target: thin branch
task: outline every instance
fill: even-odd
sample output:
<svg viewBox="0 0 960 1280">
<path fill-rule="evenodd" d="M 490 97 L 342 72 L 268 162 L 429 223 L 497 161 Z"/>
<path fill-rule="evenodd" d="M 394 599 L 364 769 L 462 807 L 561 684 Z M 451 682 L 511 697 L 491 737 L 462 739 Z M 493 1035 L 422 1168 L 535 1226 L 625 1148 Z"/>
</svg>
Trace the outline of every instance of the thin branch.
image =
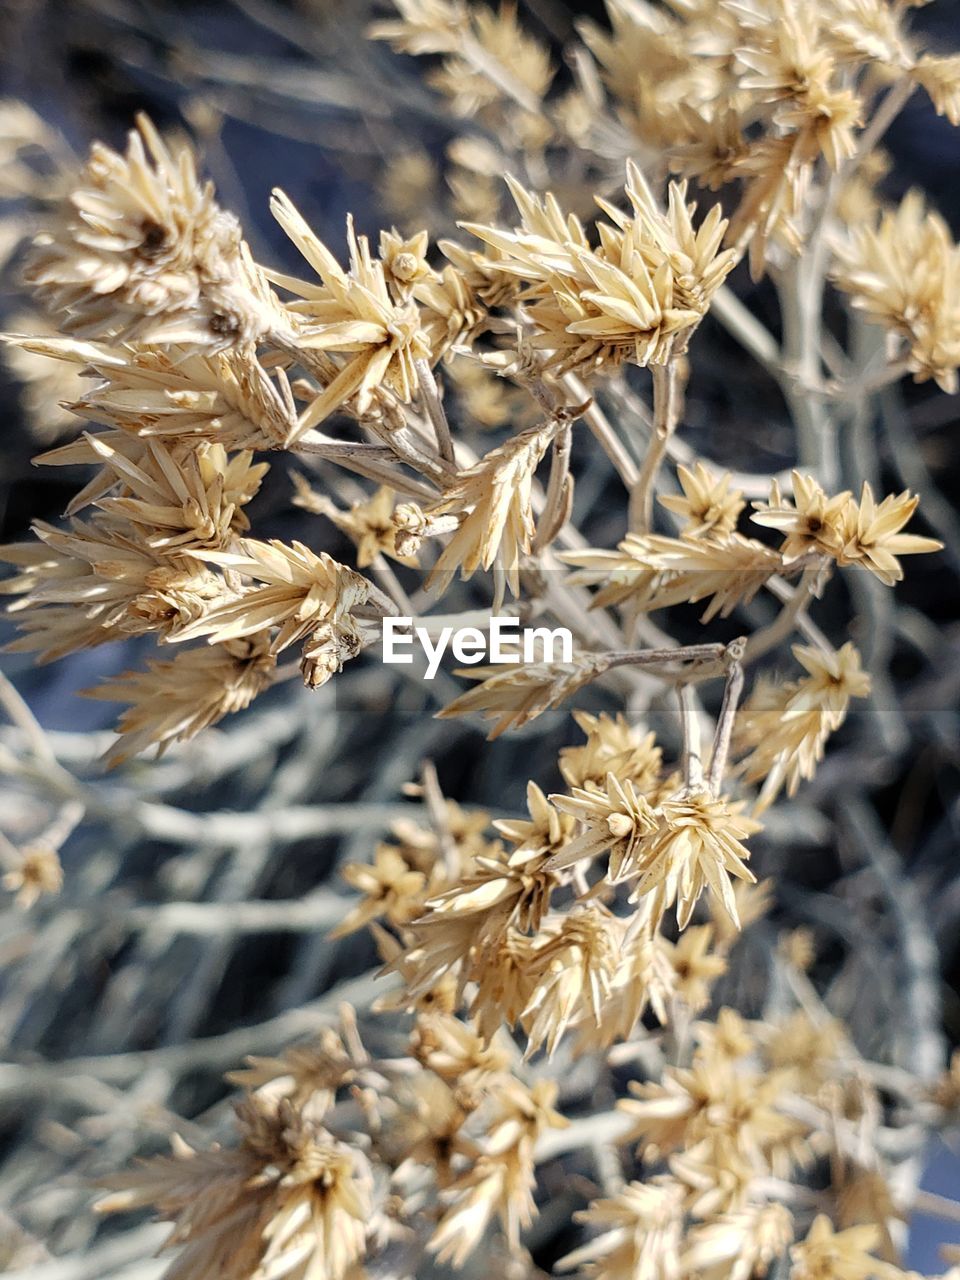
<svg viewBox="0 0 960 1280">
<path fill-rule="evenodd" d="M 569 372 L 563 379 L 563 384 L 578 402 L 589 402 L 583 413 L 584 420 L 598 441 L 628 490 L 632 490 L 639 477 L 639 469 L 628 453 L 616 431 L 596 402 L 591 399 L 587 390 L 581 380 Z"/>
<path fill-rule="evenodd" d="M 455 455 L 449 423 L 441 398 L 439 388 L 432 370 L 426 359 L 418 358 L 414 362 L 418 378 L 422 401 L 435 433 L 440 456 L 447 462 L 455 466 Z"/>
<path fill-rule="evenodd" d="M 677 686 L 680 710 L 680 720 L 683 746 L 682 765 L 685 789 L 692 790 L 700 789 L 703 783 L 699 717 L 693 687 L 689 683 Z"/>
<path fill-rule="evenodd" d="M 747 642 L 743 661 L 748 664 L 778 646 L 799 626 L 799 620 L 811 602 L 819 593 L 823 576 L 828 567 L 822 561 L 804 569 L 800 583 L 793 590 L 774 622 L 751 636 Z"/>
<path fill-rule="evenodd" d="M 572 423 L 564 422 L 560 427 L 552 446 L 550 474 L 543 506 L 538 519 L 533 551 L 538 553 L 551 544 L 568 518 L 572 495 L 572 479 L 569 473 L 569 468 L 572 444 Z"/>
<path fill-rule="evenodd" d="M 629 528 L 636 532 L 648 532 L 652 525 L 654 485 L 670 439 L 676 429 L 680 408 L 679 404 L 680 392 L 677 360 L 671 358 L 666 365 L 652 365 L 654 415 L 652 433 L 639 475 L 630 493 L 629 508 Z"/>
<path fill-rule="evenodd" d="M 714 739 L 707 781 L 708 788 L 714 796 L 718 795 L 723 781 L 735 717 L 744 683 L 743 658 L 747 641 L 741 637 L 727 646 L 726 656 L 729 663 L 728 675 Z"/>
</svg>

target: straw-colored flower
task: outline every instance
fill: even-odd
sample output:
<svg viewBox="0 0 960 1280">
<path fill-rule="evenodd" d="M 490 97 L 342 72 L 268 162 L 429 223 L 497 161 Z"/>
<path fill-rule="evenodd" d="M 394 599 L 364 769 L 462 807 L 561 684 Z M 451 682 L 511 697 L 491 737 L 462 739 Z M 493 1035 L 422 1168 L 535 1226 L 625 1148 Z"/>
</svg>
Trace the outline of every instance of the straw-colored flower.
<svg viewBox="0 0 960 1280">
<path fill-rule="evenodd" d="M 865 698 L 870 692 L 870 676 L 862 670 L 859 653 L 849 641 L 834 653 L 810 647 L 794 646 L 792 652 L 808 674 L 795 681 L 776 683 L 762 677 L 741 709 L 735 724 L 734 745 L 739 754 L 747 753 L 741 767 L 748 781 L 764 781 L 758 808 L 766 808 L 785 785 L 789 796 L 795 794 L 802 779 L 811 779 L 823 754 L 827 739 L 845 721 L 851 698 Z"/>
<path fill-rule="evenodd" d="M 622 782 L 630 782 L 639 793 L 648 794 L 656 788 L 660 780 L 662 765 L 662 752 L 653 733 L 645 733 L 642 728 L 629 723 L 620 712 L 614 718 L 604 713 L 596 715 L 574 709 L 571 716 L 588 739 L 583 745 L 561 748 L 558 762 L 560 770 L 569 787 L 590 790 L 604 790 L 607 776 L 611 772 Z"/>
<path fill-rule="evenodd" d="M 740 490 L 730 490 L 730 474 L 712 472 L 698 461 L 692 470 L 684 466 L 677 467 L 677 475 L 683 491 L 682 495 L 667 495 L 659 499 L 661 505 L 684 519 L 681 536 L 694 537 L 706 534 L 726 535 L 735 532 L 738 517 L 745 507 Z"/>
<path fill-rule="evenodd" d="M 72 212 L 57 231 L 38 236 L 26 276 L 52 312 L 62 313 L 61 328 L 78 336 L 194 345 L 208 351 L 254 342 L 270 329 L 276 314 L 267 290 L 243 246 L 238 222 L 216 204 L 212 185 L 199 183 L 189 148 L 169 149 L 146 117 L 138 117 L 138 132 L 131 132 L 124 156 L 97 142 L 77 188 L 70 197 Z"/>
<path fill-rule="evenodd" d="M 262 584 L 207 610 L 197 621 L 177 633 L 177 641 L 207 636 L 210 643 L 220 643 L 278 629 L 270 648 L 274 654 L 316 632 L 324 623 L 351 624 L 350 609 L 367 601 L 370 584 L 361 576 L 323 553 L 315 554 L 298 541 L 288 545 L 273 539 L 269 542 L 241 538 L 235 551 L 196 553 L 209 561 Z"/>
<path fill-rule="evenodd" d="M 4 873 L 0 882 L 5 890 L 14 894 L 14 902 L 19 909 L 28 910 L 42 895 L 59 893 L 63 885 L 63 871 L 57 849 L 42 841 L 28 845 L 20 851 L 20 859 L 17 865 Z"/>
<path fill-rule="evenodd" d="M 520 728 L 547 710 L 557 706 L 607 668 L 608 663 L 604 655 L 574 654 L 573 661 L 517 665 L 473 667 L 463 672 L 482 682 L 460 696 L 437 713 L 439 718 L 449 718 L 478 713 L 486 719 L 497 721 L 488 736 L 492 740 L 510 728 Z"/>
<path fill-rule="evenodd" d="M 583 860 L 591 859 L 609 850 L 610 858 L 609 876 L 612 881 L 620 881 L 633 865 L 640 845 L 657 827 L 655 811 L 629 780 L 622 783 L 614 773 L 608 771 L 603 790 L 585 790 L 575 787 L 571 795 L 552 795 L 549 800 L 562 812 L 577 818 L 583 826 L 582 833 L 554 855 L 549 864 L 554 870 L 561 870 Z"/>
<path fill-rule="evenodd" d="M 291 1100 L 273 1098 L 267 1093 L 249 1095 L 236 1109 L 241 1141 L 238 1147 L 199 1152 L 177 1137 L 173 1143 L 173 1155 L 144 1162 L 138 1170 L 110 1180 L 116 1190 L 97 1205 L 102 1213 L 151 1206 L 175 1227 L 167 1244 L 186 1246 L 167 1273 L 171 1280 L 207 1280 L 213 1273 L 231 1280 L 276 1276 L 305 1280 L 321 1275 L 332 1280 L 344 1280 L 364 1254 L 373 1180 L 365 1156 L 331 1136 L 306 1107 L 298 1107 Z"/>
<path fill-rule="evenodd" d="M 115 703 L 129 703 L 116 727 L 120 737 L 103 758 L 108 765 L 116 765 L 156 744 L 161 755 L 172 743 L 187 741 L 226 716 L 244 709 L 272 682 L 276 662 L 261 636 L 251 640 L 241 639 L 214 646 L 186 649 L 167 661 L 148 661 L 145 671 L 129 671 L 88 691 L 88 696 Z"/>
<path fill-rule="evenodd" d="M 255 496 L 270 464 L 254 464 L 252 452 L 246 450 L 229 457 L 223 446 L 202 440 L 189 450 L 156 439 L 132 437 L 119 431 L 96 434 L 85 433 L 78 441 L 41 455 L 45 464 L 99 463 L 100 471 L 70 503 L 70 513 L 80 510 L 90 501 L 111 517 L 110 526 L 126 531 L 126 521 L 140 534 L 146 546 L 160 550 L 218 548 L 227 545 L 235 534 L 245 532 L 250 524 L 242 508 Z"/>
<path fill-rule="evenodd" d="M 713 892 L 715 906 L 720 907 L 734 924 L 739 924 L 730 876 L 753 882 L 755 878 L 744 863 L 750 853 L 740 841 L 761 829 L 761 825 L 739 813 L 741 806 L 699 792 L 662 801 L 656 812 L 657 824 L 655 830 L 635 848 L 631 863 L 622 872 L 640 876 L 631 893 L 635 899 L 653 891 L 659 912 L 676 903 L 678 925 L 682 929 L 686 927 L 698 899 L 708 886 Z"/>
<path fill-rule="evenodd" d="M 534 475 L 558 429 L 557 423 L 548 423 L 518 434 L 490 452 L 453 482 L 431 514 L 462 513 L 459 526 L 444 548 L 427 582 L 445 591 L 458 568 L 464 580 L 470 578 L 478 568 L 494 569 L 499 594 L 507 584 L 515 597 L 520 595 L 519 577 L 521 557 L 531 551 L 535 530 L 531 493 Z"/>
<path fill-rule="evenodd" d="M 65 363 L 81 373 L 97 375 L 93 385 L 83 390 L 81 383 L 70 397 L 69 409 L 80 418 L 114 427 L 131 435 L 188 441 L 209 440 L 230 449 L 279 447 L 296 426 L 296 409 L 283 371 L 271 378 L 249 347 L 215 353 L 195 353 L 184 347 L 121 346 L 62 337 L 8 335 L 6 341 L 38 358 Z M 57 452 L 50 452 L 42 460 L 56 460 Z"/>
<path fill-rule="evenodd" d="M 837 1233 L 826 1214 L 820 1214 L 815 1219 L 805 1239 L 791 1248 L 790 1280 L 866 1280 L 877 1273 L 879 1268 L 878 1259 L 869 1252 L 879 1244 L 880 1236 L 879 1227 L 872 1225 L 856 1226 Z"/>
<path fill-rule="evenodd" d="M 412 302 L 397 303 L 391 296 L 383 263 L 372 256 L 367 239 L 354 233 L 352 220 L 348 221 L 349 271 L 345 271 L 281 190 L 274 191 L 270 206 L 279 223 L 320 278 L 320 286 L 277 272 L 266 273 L 275 284 L 296 295 L 297 300 L 288 304 L 288 311 L 296 321 L 296 345 L 306 352 L 323 352 L 334 358 L 336 373 L 300 415 L 296 438 L 318 424 L 347 401 L 355 398 L 358 414 L 364 414 L 381 384 L 395 393 L 404 404 L 410 402 L 419 384 L 414 361 L 430 356 L 429 342 L 421 330 L 418 308 Z"/>
<path fill-rule="evenodd" d="M 837 245 L 836 282 L 858 310 L 902 336 L 908 345 L 910 364 L 917 382 L 932 378 L 948 393 L 957 391 L 957 370 L 960 365 L 960 252 L 946 223 L 939 214 L 927 210 L 920 193 L 910 191 L 895 210 L 883 210 L 876 225 L 853 225 Z"/>
<path fill-rule="evenodd" d="M 681 1274 L 680 1257 L 684 1231 L 683 1188 L 668 1177 L 644 1182 L 631 1182 L 614 1197 L 594 1201 L 577 1217 L 588 1226 L 599 1230 L 599 1235 L 561 1260 L 559 1266 L 564 1271 L 582 1268 L 581 1274 L 594 1280 L 633 1280 L 640 1277 L 661 1280 L 679 1280 Z"/>
<path fill-rule="evenodd" d="M 654 535 L 627 534 L 615 550 L 591 550 L 562 553 L 564 562 L 578 567 L 570 583 L 596 585 L 601 588 L 593 599 L 594 609 L 621 603 L 641 613 L 681 604 L 709 600 L 701 621 L 728 616 L 738 604 L 748 603 L 771 577 L 784 569 L 784 557 L 757 541 L 735 533 L 724 536 L 685 537 L 677 539 Z"/>
<path fill-rule="evenodd" d="M 633 208 L 633 218 L 603 201 L 600 205 L 615 225 L 600 224 L 600 247 L 592 250 L 579 220 L 564 215 L 552 195 L 542 201 L 508 178 L 523 222 L 514 232 L 467 223 L 467 228 L 498 252 L 497 269 L 514 273 L 528 286 L 523 296 L 535 330 L 534 345 L 547 351 L 547 367 L 561 372 L 572 368 L 587 374 L 628 361 L 637 364 L 664 363 L 684 348 L 734 261 L 731 251 L 719 251 L 726 225 L 716 205 L 698 229 L 694 229 L 684 187 L 671 184 L 667 213 L 661 212 L 639 170 L 632 162 L 627 169 L 626 195 Z"/>
</svg>

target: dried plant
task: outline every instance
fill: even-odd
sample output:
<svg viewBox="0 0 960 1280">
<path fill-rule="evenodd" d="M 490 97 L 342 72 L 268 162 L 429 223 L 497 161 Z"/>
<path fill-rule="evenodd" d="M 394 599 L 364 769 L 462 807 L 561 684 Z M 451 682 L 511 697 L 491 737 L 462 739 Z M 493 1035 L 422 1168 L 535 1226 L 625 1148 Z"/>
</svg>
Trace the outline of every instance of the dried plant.
<svg viewBox="0 0 960 1280">
<path fill-rule="evenodd" d="M 435 639 L 456 624 L 482 631 L 504 610 L 535 629 L 569 628 L 574 650 L 467 667 L 477 685 L 447 701 L 440 718 L 486 717 L 496 737 L 558 709 L 580 728 L 528 782 L 525 818 L 462 809 L 444 796 L 430 764 L 414 789 L 419 816 L 341 868 L 353 900 L 326 905 L 331 945 L 369 927 L 384 975 L 332 1027 L 262 1058 L 228 1078 L 243 1092 L 217 1143 L 191 1122 L 166 1154 L 109 1176 L 103 1212 L 149 1207 L 172 1226 L 170 1280 L 347 1280 L 485 1268 L 516 1278 L 541 1275 L 536 1216 L 550 1193 L 585 1232 L 557 1267 L 599 1280 L 859 1280 L 904 1278 L 902 1216 L 921 1201 L 914 1164 L 925 1134 L 957 1122 L 956 1070 L 944 1074 L 939 1027 L 903 1011 L 911 1052 L 864 1040 L 829 1009 L 810 936 L 771 921 L 780 844 L 835 735 L 888 675 L 855 647 L 836 606 L 814 617 L 827 590 L 882 617 L 913 556 L 941 551 L 939 508 L 859 470 L 877 399 L 909 378 L 955 392 L 960 361 L 960 246 L 915 192 L 890 207 L 876 161 L 883 134 L 918 85 L 954 125 L 960 118 L 960 59 L 922 52 L 903 5 L 884 0 L 607 2 L 610 29 L 584 22 L 566 74 L 515 10 L 456 0 L 401 0 L 368 34 L 428 63 L 425 81 L 458 131 L 447 152 L 450 201 L 424 201 L 425 228 L 410 224 L 431 168 L 398 151 L 382 179 L 403 223 L 373 242 L 348 220 L 344 263 L 279 189 L 270 210 L 304 261 L 304 279 L 260 261 L 183 140 L 164 139 L 143 115 L 122 152 L 95 143 L 56 220 L 33 236 L 25 276 L 47 321 L 6 337 L 15 359 L 46 362 L 82 428 L 36 461 L 94 469 L 60 524 L 37 522 L 34 540 L 2 547 L 15 649 L 49 662 L 131 636 L 159 653 L 88 692 L 125 706 L 104 762 L 151 773 L 131 757 L 180 745 L 298 678 L 312 695 L 374 649 L 388 622 Z M 686 430 L 685 399 L 716 320 L 773 381 L 792 415 L 792 473 L 730 472 L 730 442 Z M 96 799 L 66 767 L 11 685 L 2 700 L 30 748 L 2 765 L 24 788 L 48 786 L 57 812 L 45 829 L 3 837 L 4 885 L 25 909 L 63 884 L 59 852 Z M 292 459 L 291 504 L 332 523 L 354 554 L 275 535 L 257 491 Z M 927 999 L 913 915 L 896 901 L 910 963 L 901 1003 Z M 204 815 L 144 800 L 129 820 L 189 833 Z M 778 337 L 744 299 L 746 268 L 780 302 Z M 580 509 L 575 481 L 602 457 L 604 520 Z M 299 829 L 281 794 L 249 841 Z M 773 938 L 762 974 L 747 976 L 751 936 Z M 854 838 L 875 842 L 869 810 L 851 805 Z M 566 1117 L 568 1081 L 580 1071 L 588 1083 Z M 897 899 L 888 851 L 872 852 Z"/>
</svg>

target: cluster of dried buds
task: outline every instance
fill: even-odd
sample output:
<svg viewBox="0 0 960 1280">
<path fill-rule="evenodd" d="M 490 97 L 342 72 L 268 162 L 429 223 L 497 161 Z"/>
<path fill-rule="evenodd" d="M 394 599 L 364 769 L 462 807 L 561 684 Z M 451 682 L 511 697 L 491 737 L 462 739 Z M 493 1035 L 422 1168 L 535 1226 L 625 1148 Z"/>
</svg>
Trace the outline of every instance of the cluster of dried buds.
<svg viewBox="0 0 960 1280">
<path fill-rule="evenodd" d="M 783 959 L 805 1010 L 774 1026 L 729 1011 L 692 1027 L 744 926 L 766 913 L 770 894 L 748 867 L 759 814 L 814 773 L 830 737 L 871 683 L 851 642 L 836 648 L 807 615 L 835 566 L 899 582 L 901 556 L 938 550 L 939 542 L 906 531 L 917 497 L 843 491 L 802 457 L 786 499 L 776 478 L 750 515 L 736 477 L 676 450 L 690 340 L 712 306 L 777 377 L 808 441 L 822 402 L 849 400 L 908 372 L 954 389 L 960 358 L 959 247 L 916 197 L 883 211 L 872 164 L 881 132 L 918 82 L 952 121 L 960 117 L 960 65 L 915 51 L 900 6 L 880 0 L 758 0 L 669 5 L 608 0 L 613 34 L 585 25 L 574 89 L 555 97 L 549 54 L 516 26 L 516 14 L 442 0 L 396 0 L 400 16 L 376 29 L 403 51 L 442 57 L 431 81 L 483 135 L 456 139 L 452 185 L 467 235 L 456 242 L 385 231 L 376 249 L 349 224 L 345 267 L 279 190 L 271 209 L 310 272 L 306 279 L 259 266 L 184 147 L 171 147 L 142 119 L 124 155 L 96 145 L 60 225 L 35 244 L 27 273 L 61 333 L 9 338 L 23 351 L 75 367 L 90 383 L 70 409 L 93 428 L 37 460 L 96 468 L 59 527 L 38 523 L 35 541 L 4 548 L 18 647 L 46 660 L 129 636 L 152 636 L 169 655 L 97 687 L 94 696 L 127 704 L 110 761 L 185 740 L 250 703 L 286 672 L 277 657 L 297 645 L 304 684 L 316 689 L 375 640 L 384 615 L 418 615 L 459 576 L 487 572 L 495 608 L 509 591 L 532 613 L 572 626 L 579 645 L 571 659 L 473 670 L 480 682 L 442 714 L 482 713 L 498 732 L 522 725 L 608 674 L 627 692 L 654 679 L 676 694 L 680 749 L 672 755 L 632 718 L 574 712 L 585 741 L 559 754 L 565 790 L 548 796 L 531 780 L 527 818 L 489 823 L 433 796 L 431 831 L 409 830 L 345 873 L 361 899 L 340 932 L 370 924 L 398 990 L 384 1003 L 414 1020 L 404 1057 L 372 1061 L 353 1026 L 242 1074 L 239 1147 L 203 1153 L 184 1146 L 127 1178 L 108 1208 L 155 1204 L 185 1248 L 171 1276 L 358 1280 L 365 1256 L 405 1277 L 426 1249 L 454 1267 L 493 1247 L 525 1276 L 521 1231 L 533 1221 L 537 1162 L 563 1149 L 549 1060 L 561 1044 L 580 1055 L 650 1050 L 651 1079 L 612 1117 L 611 1140 L 640 1143 L 645 1179 L 614 1187 L 584 1218 L 603 1234 L 566 1260 L 599 1280 L 748 1280 L 788 1256 L 792 1280 L 895 1278 L 897 1204 L 874 1139 L 883 1112 L 869 1065 L 821 1008 L 795 951 Z M 296 505 L 332 520 L 356 545 L 357 570 L 301 543 L 256 538 L 249 513 L 273 452 L 291 454 L 325 481 L 296 476 Z M 628 531 L 615 550 L 589 547 L 571 524 L 575 424 L 597 437 L 628 491 Z M 828 279 L 889 333 L 882 366 L 826 378 L 808 324 Z M 730 643 L 640 645 L 654 611 L 706 601 L 703 623 L 742 612 L 761 591 L 782 603 L 774 622 Z M 601 216 L 558 174 L 560 200 L 509 181 L 520 222 L 500 218 L 491 133 L 532 174 L 546 174 L 560 144 L 594 155 Z M 798 282 L 803 324 L 784 323 L 783 351 L 723 283 L 748 250 L 754 273 Z M 799 633 L 793 678 L 747 675 Z M 711 679 L 724 685 L 708 753 L 697 689 Z M 699 221 L 685 183 L 729 194 L 730 222 L 716 202 Z M 470 419 L 483 426 L 511 424 L 507 438 L 477 457 Z M 621 199 L 608 165 L 610 148 L 633 153 Z M 627 365 L 650 369 L 650 409 L 624 377 Z M 802 1188 L 802 1171 L 830 1162 L 829 1192 Z M 452 431 L 442 384 L 447 378 L 464 413 Z M 401 579 L 413 567 L 428 574 L 413 603 Z M 636 409 L 613 423 L 602 398 Z M 668 454 L 680 463 L 659 502 Z M 641 459 L 629 432 L 645 419 Z M 387 186 L 403 189 L 399 158 Z"/>
</svg>

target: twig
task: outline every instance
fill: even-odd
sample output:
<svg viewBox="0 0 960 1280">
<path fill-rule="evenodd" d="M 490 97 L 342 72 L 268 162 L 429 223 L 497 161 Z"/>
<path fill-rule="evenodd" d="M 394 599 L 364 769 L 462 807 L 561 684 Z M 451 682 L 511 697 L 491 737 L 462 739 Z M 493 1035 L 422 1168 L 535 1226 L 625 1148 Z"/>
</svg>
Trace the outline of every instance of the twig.
<svg viewBox="0 0 960 1280">
<path fill-rule="evenodd" d="M 37 759 L 60 770 L 61 767 L 42 727 L 26 702 L 6 675 L 0 670 L 0 702 L 11 722 L 24 732 L 31 750 Z"/>
<path fill-rule="evenodd" d="M 822 577 L 828 568 L 823 560 L 804 569 L 800 582 L 792 591 L 776 619 L 770 625 L 755 633 L 748 639 L 743 659 L 744 663 L 749 663 L 775 648 L 799 626 L 799 620 L 814 597 L 820 593 Z"/>
<path fill-rule="evenodd" d="M 438 385 L 428 361 L 419 357 L 414 362 L 418 378 L 423 405 L 435 433 L 440 456 L 449 463 L 455 465 L 455 456 L 450 427 L 440 394 Z"/>
<path fill-rule="evenodd" d="M 900 1000 L 903 1034 L 899 1037 L 901 1065 L 908 1067 L 922 1080 L 935 1080 L 943 1069 L 945 1050 L 941 1026 L 940 973 L 936 943 L 927 925 L 928 914 L 912 881 L 902 870 L 899 856 L 889 845 L 886 835 L 874 811 L 860 798 L 849 794 L 837 811 L 838 820 L 853 838 L 859 850 L 874 871 L 890 907 L 897 932 L 904 969 L 904 981 Z"/>
<path fill-rule="evenodd" d="M 726 766 L 735 717 L 744 682 L 744 673 L 742 663 L 746 645 L 745 639 L 739 638 L 727 646 L 726 655 L 729 666 L 720 713 L 715 734 L 707 780 L 708 789 L 715 796 L 719 794 Z"/>
<path fill-rule="evenodd" d="M 639 478 L 639 471 L 636 464 L 627 452 L 617 433 L 595 400 L 591 399 L 583 383 L 575 375 L 567 373 L 563 379 L 563 384 L 578 402 L 590 401 L 583 413 L 584 420 L 598 441 L 628 490 L 632 490 Z"/>
<path fill-rule="evenodd" d="M 678 365 L 676 359 L 671 359 L 664 365 L 652 365 L 654 417 L 652 433 L 639 475 L 630 492 L 629 507 L 629 528 L 636 532 L 647 532 L 651 528 L 653 508 L 654 484 L 671 436 L 676 428 L 679 411 L 679 394 Z"/>
<path fill-rule="evenodd" d="M 545 500 L 539 516 L 533 547 L 534 553 L 541 551 L 553 541 L 568 518 L 572 492 L 572 480 L 569 473 L 569 467 L 572 443 L 572 424 L 563 421 L 552 444 L 551 465 Z"/>
<path fill-rule="evenodd" d="M 682 757 L 682 766 L 685 788 L 689 790 L 698 790 L 703 782 L 702 771 L 699 718 L 693 688 L 689 683 L 677 686 L 680 709 L 680 720 L 683 746 Z"/>
</svg>

